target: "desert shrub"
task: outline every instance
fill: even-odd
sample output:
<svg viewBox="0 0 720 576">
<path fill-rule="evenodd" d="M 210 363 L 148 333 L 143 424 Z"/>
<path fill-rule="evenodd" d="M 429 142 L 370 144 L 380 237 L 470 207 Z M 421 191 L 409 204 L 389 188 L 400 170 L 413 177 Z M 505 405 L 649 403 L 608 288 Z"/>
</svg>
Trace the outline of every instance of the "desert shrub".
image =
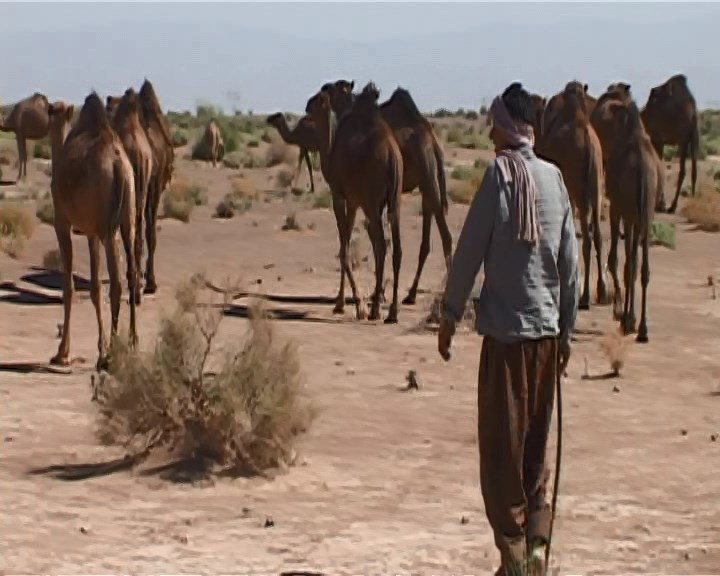
<svg viewBox="0 0 720 576">
<path fill-rule="evenodd" d="M 456 166 L 451 173 L 451 177 L 454 180 L 448 188 L 448 197 L 454 202 L 464 204 L 469 204 L 477 191 L 484 176 L 487 166 L 487 162 L 481 159 L 477 159 L 472 168 L 468 166 Z"/>
<path fill-rule="evenodd" d="M 54 204 L 52 198 L 46 196 L 38 202 L 36 210 L 36 216 L 43 224 L 53 225 L 54 221 Z"/>
<path fill-rule="evenodd" d="M 699 229 L 710 232 L 716 232 L 720 231 L 720 194 L 710 187 L 705 186 L 701 186 L 696 196 L 687 198 L 682 209 L 683 215 L 687 218 L 689 222 L 696 224 Z"/>
<path fill-rule="evenodd" d="M 215 373 L 209 370 L 215 342 L 223 317 L 222 307 L 203 306 L 198 301 L 201 288 L 204 284 L 202 277 L 195 277 L 177 290 L 175 311 L 161 318 L 159 330 L 152 349 L 146 352 L 130 349 L 119 339 L 114 340 L 109 372 L 98 380 L 95 394 L 99 405 L 98 436 L 106 443 L 120 444 L 144 456 L 156 449 L 168 451 L 175 457 L 201 465 L 206 472 L 216 465 L 231 470 L 262 474 L 272 468 L 293 463 L 295 456 L 293 448 L 296 438 L 308 428 L 314 415 L 313 407 L 306 395 L 297 352 L 293 343 L 279 337 L 261 304 L 253 303 L 250 308 L 249 329 L 245 340 L 237 343 L 233 340 L 220 356 Z"/>
<path fill-rule="evenodd" d="M 267 149 L 266 158 L 266 166 L 271 167 L 276 166 L 280 164 L 288 162 L 292 155 L 289 147 L 282 140 L 273 140 Z"/>
<path fill-rule="evenodd" d="M 238 151 L 234 151 L 225 155 L 222 162 L 225 167 L 232 169 L 239 169 L 243 167 L 245 162 L 245 155 Z"/>
<path fill-rule="evenodd" d="M 294 179 L 294 175 L 290 170 L 286 169 L 282 169 L 276 173 L 275 178 L 276 184 L 281 188 L 285 188 L 289 187 L 292 183 Z"/>
<path fill-rule="evenodd" d="M 5 203 L 0 208 L 0 247 L 5 253 L 14 258 L 20 255 L 25 246 L 25 242 L 31 237 L 35 227 L 35 222 L 32 213 L 18 203 Z"/>
<path fill-rule="evenodd" d="M 188 144 L 189 138 L 188 134 L 186 130 L 174 130 L 172 133 L 172 143 L 175 148 L 184 146 Z"/>
<path fill-rule="evenodd" d="M 295 231 L 301 231 L 301 226 L 297 218 L 296 214 L 293 212 L 286 216 L 285 221 L 281 228 L 284 231 L 294 230 Z"/>
<path fill-rule="evenodd" d="M 612 375 L 618 377 L 621 371 L 624 366 L 627 353 L 627 342 L 623 335 L 621 330 L 617 329 L 604 335 L 599 344 L 601 350 L 603 354 L 609 362 Z"/>
<path fill-rule="evenodd" d="M 182 181 L 179 181 L 172 184 L 170 188 L 163 193 L 163 217 L 168 218 L 172 218 L 187 223 L 195 206 L 207 204 L 207 193 L 201 186 L 194 184 L 188 184 Z"/>
<path fill-rule="evenodd" d="M 192 147 L 191 158 L 192 160 L 211 161 L 210 151 L 206 144 L 202 134 Z M 230 152 L 226 147 L 220 149 L 217 160 L 222 161 L 225 155 Z"/>
<path fill-rule="evenodd" d="M 313 208 L 319 208 L 328 209 L 332 208 L 332 196 L 331 192 L 327 187 L 321 191 L 315 194 L 313 198 Z"/>
<path fill-rule="evenodd" d="M 673 250 L 676 248 L 676 229 L 674 223 L 656 220 L 651 223 L 650 234 L 650 245 L 656 245 L 663 246 Z"/>
<path fill-rule="evenodd" d="M 48 270 L 61 272 L 63 267 L 62 262 L 60 251 L 57 249 L 53 249 L 48 251 L 44 254 L 43 259 L 42 265 L 45 270 Z"/>
<path fill-rule="evenodd" d="M 35 143 L 33 152 L 33 156 L 36 158 L 48 160 L 51 159 L 51 151 L 49 142 L 46 138 Z"/>
<path fill-rule="evenodd" d="M 216 207 L 214 216 L 217 218 L 233 218 L 236 214 L 247 212 L 252 206 L 254 201 L 258 199 L 259 193 L 255 190 L 250 188 L 247 182 L 242 177 L 236 177 L 231 180 L 232 192 L 226 194 Z"/>
</svg>

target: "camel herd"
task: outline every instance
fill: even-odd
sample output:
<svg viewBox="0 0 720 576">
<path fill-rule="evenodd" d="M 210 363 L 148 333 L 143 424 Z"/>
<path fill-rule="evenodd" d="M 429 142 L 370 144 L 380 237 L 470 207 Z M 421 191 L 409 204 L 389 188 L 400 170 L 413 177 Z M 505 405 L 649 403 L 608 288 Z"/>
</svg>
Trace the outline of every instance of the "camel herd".
<svg viewBox="0 0 720 576">
<path fill-rule="evenodd" d="M 50 362 L 63 365 L 69 362 L 70 316 L 73 295 L 71 231 L 87 235 L 91 266 L 91 295 L 98 321 L 98 368 L 108 363 L 100 302 L 99 255 L 101 242 L 106 252 L 111 298 L 111 334 L 116 334 L 121 294 L 115 238 L 119 229 L 127 261 L 131 344 L 136 343 L 136 306 L 141 303 L 141 265 L 144 228 L 148 247 L 144 293 L 157 291 L 154 266 L 159 198 L 170 182 L 174 169 L 174 152 L 169 127 L 151 83 L 146 78 L 139 92 L 129 87 L 122 96 L 108 96 L 104 104 L 94 91 L 85 100 L 76 123 L 71 125 L 74 108 L 62 102 L 51 103 L 39 92 L 17 103 L 0 128 L 16 134 L 19 157 L 18 180 L 26 176 L 26 140 L 50 136 L 52 152 L 51 192 L 55 210 L 55 228 L 63 264 L 64 329 L 58 351 Z M 579 308 L 589 309 L 591 254 L 594 243 L 598 273 L 596 302 L 607 305 L 609 296 L 602 271 L 602 238 L 600 232 L 600 209 L 604 191 L 610 205 L 610 248 L 607 262 L 614 288 L 613 311 L 625 334 L 636 332 L 634 292 L 639 246 L 643 250 L 641 313 L 637 342 L 647 342 L 647 288 L 649 280 L 649 231 L 655 211 L 665 210 L 663 145 L 679 146 L 680 168 L 676 192 L 668 212 L 676 211 L 689 151 L 692 162 L 692 191 L 695 195 L 699 141 L 697 108 L 684 75 L 678 74 L 653 89 L 643 110 L 638 109 L 627 83 L 614 83 L 598 98 L 591 97 L 586 86 L 574 80 L 549 99 L 536 95 L 535 152 L 560 166 L 573 206 L 580 219 L 585 274 Z M 422 115 L 407 90 L 398 87 L 387 101 L 378 104 L 379 92 L 372 82 L 354 94 L 354 81 L 339 80 L 325 84 L 307 102 L 304 115 L 292 129 L 280 112 L 266 118 L 286 143 L 300 147 L 298 170 L 305 160 L 314 192 L 310 153 L 319 152 L 322 173 L 330 188 L 340 243 L 341 276 L 334 313 L 344 313 L 346 275 L 355 301 L 357 318 L 380 319 L 386 249 L 382 218 L 386 207 L 392 236 L 393 295 L 385 323 L 398 322 L 398 284 L 402 256 L 399 207 L 402 194 L 419 188 L 422 196 L 422 236 L 415 278 L 402 304 L 414 305 L 421 274 L 430 249 L 430 232 L 433 216 L 438 226 L 447 270 L 451 267 L 452 239 L 446 219 L 448 209 L 443 150 L 430 122 Z M 375 261 L 376 282 L 369 315 L 359 294 L 349 259 L 349 244 L 358 208 L 364 212 Z M 202 136 L 215 166 L 225 146 L 218 125 L 213 118 Z M 624 300 L 617 274 L 617 252 L 621 223 L 625 241 Z"/>
</svg>

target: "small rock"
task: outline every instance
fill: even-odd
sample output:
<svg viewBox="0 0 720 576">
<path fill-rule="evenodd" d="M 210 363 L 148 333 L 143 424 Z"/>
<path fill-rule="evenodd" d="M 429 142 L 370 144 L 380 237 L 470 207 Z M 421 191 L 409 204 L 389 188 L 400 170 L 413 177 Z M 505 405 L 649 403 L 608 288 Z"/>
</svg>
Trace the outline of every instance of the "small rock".
<svg viewBox="0 0 720 576">
<path fill-rule="evenodd" d="M 242 510 L 242 515 L 245 517 L 249 516 L 251 509 L 248 507 L 243 507 Z"/>
<path fill-rule="evenodd" d="M 267 270 L 275 267 L 275 265 L 274 263 L 270 263 L 263 266 L 263 268 Z"/>
<path fill-rule="evenodd" d="M 275 524 L 273 518 L 271 517 L 266 517 L 264 524 L 264 528 L 274 527 Z"/>
<path fill-rule="evenodd" d="M 334 362 L 335 366 L 341 366 L 343 364 L 342 360 L 337 360 Z"/>
<path fill-rule="evenodd" d="M 691 558 L 691 556 L 689 552 L 685 552 L 684 555 L 684 559 L 686 560 L 690 560 Z"/>
<path fill-rule="evenodd" d="M 714 433 L 710 435 L 710 437 L 711 442 L 716 442 L 718 438 L 718 435 Z"/>
<path fill-rule="evenodd" d="M 462 514 L 460 521 L 460 523 L 464 525 L 469 523 L 469 519 L 467 516 L 463 515 Z"/>
<path fill-rule="evenodd" d="M 15 439 L 11 436 L 7 436 L 4 438 L 4 442 L 11 442 Z"/>
<path fill-rule="evenodd" d="M 686 429 L 682 429 L 681 431 L 681 435 L 683 436 L 687 436 L 688 432 Z"/>
<path fill-rule="evenodd" d="M 83 534 L 88 534 L 90 529 L 84 526 L 80 526 L 79 531 Z"/>
<path fill-rule="evenodd" d="M 620 387 L 618 385 L 614 385 L 613 388 L 613 392 L 615 393 L 619 393 L 620 391 Z"/>
<path fill-rule="evenodd" d="M 406 376 L 406 381 L 407 383 L 406 390 L 419 390 L 419 384 L 417 380 L 417 375 L 415 370 L 409 370 Z"/>
<path fill-rule="evenodd" d="M 183 535 L 175 535 L 174 538 L 176 541 L 182 544 L 186 544 L 188 543 L 188 539 L 187 535 Z"/>
<path fill-rule="evenodd" d="M 261 283 L 262 285 L 262 280 L 263 279 L 259 278 L 256 280 L 256 284 L 260 285 Z"/>
<path fill-rule="evenodd" d="M 193 523 L 192 519 L 188 518 L 184 520 L 184 524 L 187 526 L 191 526 Z"/>
<path fill-rule="evenodd" d="M 349 375 L 353 375 L 357 372 L 353 369 L 347 369 L 346 374 Z"/>
</svg>

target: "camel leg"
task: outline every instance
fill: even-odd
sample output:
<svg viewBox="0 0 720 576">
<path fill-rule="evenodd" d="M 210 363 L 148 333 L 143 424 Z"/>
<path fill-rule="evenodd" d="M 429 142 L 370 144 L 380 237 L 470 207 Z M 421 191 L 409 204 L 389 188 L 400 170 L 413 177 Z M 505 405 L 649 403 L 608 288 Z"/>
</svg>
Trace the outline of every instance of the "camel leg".
<svg viewBox="0 0 720 576">
<path fill-rule="evenodd" d="M 335 215 L 336 223 L 340 245 L 339 255 L 341 276 L 339 290 L 336 299 L 336 303 L 333 314 L 343 314 L 345 302 L 345 247 L 344 238 L 346 226 L 347 214 L 347 204 L 345 199 L 333 194 L 333 210 Z"/>
<path fill-rule="evenodd" d="M 675 213 L 677 207 L 682 186 L 686 172 L 686 163 L 688 148 L 688 143 L 687 141 L 681 144 L 679 152 L 680 156 L 680 161 L 679 170 L 676 188 L 676 193 L 672 202 L 666 213 Z"/>
<path fill-rule="evenodd" d="M 62 334 L 61 340 L 56 355 L 50 360 L 50 364 L 66 366 L 69 365 L 70 329 L 70 322 L 72 305 L 74 297 L 73 262 L 73 250 L 70 223 L 65 220 L 60 213 L 55 215 L 54 226 L 63 265 L 63 300 L 64 316 Z"/>
<path fill-rule="evenodd" d="M 18 175 L 17 180 L 19 181 L 25 177 L 27 172 L 27 143 L 25 137 L 19 134 L 16 134 L 16 138 L 18 151 Z"/>
<path fill-rule="evenodd" d="M 663 158 L 664 150 L 664 144 L 656 140 L 651 141 L 652 145 L 655 150 L 657 155 L 661 162 L 664 162 Z M 664 194 L 660 194 L 656 200 L 655 212 L 666 212 L 666 207 Z"/>
<path fill-rule="evenodd" d="M 625 238 L 625 302 L 623 318 L 623 331 L 625 335 L 636 332 L 636 320 L 634 310 L 634 286 L 636 278 L 637 246 L 636 234 L 637 234 L 636 226 L 624 220 Z"/>
<path fill-rule="evenodd" d="M 582 249 L 584 265 L 584 279 L 583 288 L 578 307 L 581 310 L 589 310 L 590 306 L 590 279 L 591 257 L 591 252 L 592 246 L 590 233 L 588 225 L 588 218 L 587 209 L 583 208 L 580 212 L 580 217 L 582 240 Z"/>
<path fill-rule="evenodd" d="M 153 176 L 148 191 L 148 197 L 146 203 L 146 219 L 145 223 L 146 233 L 146 238 L 148 251 L 146 267 L 146 281 L 144 291 L 145 294 L 155 294 L 157 291 L 154 263 L 156 246 L 157 242 L 156 231 L 157 216 L 159 207 L 160 195 L 158 180 L 157 176 Z"/>
<path fill-rule="evenodd" d="M 418 259 L 418 265 L 415 277 L 406 297 L 401 301 L 405 305 L 414 305 L 416 301 L 418 287 L 421 274 L 428 255 L 430 251 L 430 236 L 432 220 L 432 210 L 427 200 L 425 195 L 422 196 L 422 233 Z"/>
<path fill-rule="evenodd" d="M 344 235 L 342 239 L 341 252 L 341 271 L 343 268 L 348 279 L 355 302 L 357 319 L 362 320 L 367 319 L 367 312 L 362 298 L 359 294 L 350 262 L 349 253 L 349 245 L 356 217 L 357 209 L 348 205 L 344 221 Z M 344 293 L 343 295 L 343 303 L 344 301 Z"/>
<path fill-rule="evenodd" d="M 397 212 L 389 215 L 392 239 L 393 255 L 392 254 L 393 276 L 393 297 L 385 323 L 388 324 L 398 322 L 398 297 L 399 279 L 402 256 L 400 229 L 399 218 L 399 207 Z"/>
<path fill-rule="evenodd" d="M 314 185 L 314 180 L 311 160 L 309 152 L 306 148 L 303 155 L 305 159 L 309 174 L 310 182 L 311 193 L 314 193 L 315 190 Z M 300 170 L 298 167 L 298 175 Z"/>
<path fill-rule="evenodd" d="M 596 254 L 597 272 L 598 276 L 596 290 L 596 302 L 601 305 L 608 304 L 608 299 L 607 290 L 603 268 L 602 253 L 602 237 L 600 225 L 600 214 L 602 199 L 598 197 L 597 201 L 593 201 L 592 220 L 592 232 L 593 242 Z"/>
<path fill-rule="evenodd" d="M 128 300 L 130 311 L 130 324 L 129 328 L 130 344 L 134 348 L 137 344 L 136 317 L 136 296 L 135 292 L 139 284 L 139 275 L 136 264 L 136 250 L 134 243 L 136 237 L 135 224 L 135 220 L 130 218 L 130 214 L 126 211 L 123 215 L 123 219 L 121 223 L 120 230 L 126 257 L 127 271 L 126 270 L 129 295 Z"/>
<path fill-rule="evenodd" d="M 375 213 L 370 216 L 368 226 L 368 230 L 375 259 L 375 287 L 373 293 L 371 308 L 368 320 L 376 320 L 380 318 L 380 307 L 381 293 L 383 290 L 383 284 L 384 268 L 386 253 L 386 245 L 381 216 Z"/>
<path fill-rule="evenodd" d="M 97 364 L 98 368 L 107 364 L 106 358 L 107 350 L 107 342 L 104 330 L 104 326 L 102 310 L 102 304 L 101 285 L 99 268 L 100 266 L 100 240 L 95 234 L 88 237 L 88 244 L 90 259 L 90 294 L 92 303 L 95 309 L 98 329 L 98 359 Z"/>
<path fill-rule="evenodd" d="M 621 320 L 623 315 L 622 300 L 622 292 L 618 276 L 618 250 L 620 231 L 620 220 L 611 203 L 610 212 L 610 247 L 608 255 L 608 267 L 613 283 L 613 315 L 616 320 Z"/>
<path fill-rule="evenodd" d="M 647 289 L 649 282 L 650 275 L 649 262 L 649 234 L 647 230 L 643 237 L 642 251 L 643 255 L 643 259 L 641 271 L 641 316 L 638 334 L 635 340 L 640 343 L 645 343 L 649 342 L 647 324 Z"/>
<path fill-rule="evenodd" d="M 136 271 L 135 275 L 136 279 L 134 289 L 135 304 L 139 306 L 142 302 L 141 277 L 141 271 L 144 239 L 143 236 L 143 229 L 148 188 L 145 177 L 144 179 L 141 174 L 141 178 L 136 178 L 136 195 L 135 199 L 136 205 L 136 218 L 134 232 L 134 262 Z"/>
<path fill-rule="evenodd" d="M 694 197 L 696 193 L 697 175 L 697 154 L 698 152 L 695 145 L 692 143 L 690 143 L 691 167 L 691 188 L 692 196 Z"/>
<path fill-rule="evenodd" d="M 111 316 L 111 341 L 117 335 L 120 306 L 121 302 L 122 290 L 119 273 L 119 262 L 116 238 L 115 233 L 108 235 L 104 241 L 110 286 Z"/>
</svg>

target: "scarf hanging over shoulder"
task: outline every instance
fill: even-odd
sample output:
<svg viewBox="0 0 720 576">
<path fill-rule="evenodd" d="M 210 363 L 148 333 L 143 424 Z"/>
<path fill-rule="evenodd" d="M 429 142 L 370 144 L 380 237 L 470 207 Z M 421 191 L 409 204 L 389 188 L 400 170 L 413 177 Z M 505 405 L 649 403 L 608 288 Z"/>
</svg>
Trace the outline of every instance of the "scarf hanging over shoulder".
<svg viewBox="0 0 720 576">
<path fill-rule="evenodd" d="M 537 191 L 536 184 L 525 159 L 517 149 L 503 149 L 496 151 L 496 163 L 505 182 L 514 182 L 516 191 L 514 205 L 509 207 L 515 226 L 515 231 L 518 239 L 529 243 L 533 245 L 537 243 L 539 229 L 537 211 Z M 490 110 L 494 129 L 502 132 L 512 147 L 518 147 L 524 145 L 534 146 L 534 132 L 531 126 L 515 122 L 510 115 L 500 96 L 493 100 Z"/>
</svg>

